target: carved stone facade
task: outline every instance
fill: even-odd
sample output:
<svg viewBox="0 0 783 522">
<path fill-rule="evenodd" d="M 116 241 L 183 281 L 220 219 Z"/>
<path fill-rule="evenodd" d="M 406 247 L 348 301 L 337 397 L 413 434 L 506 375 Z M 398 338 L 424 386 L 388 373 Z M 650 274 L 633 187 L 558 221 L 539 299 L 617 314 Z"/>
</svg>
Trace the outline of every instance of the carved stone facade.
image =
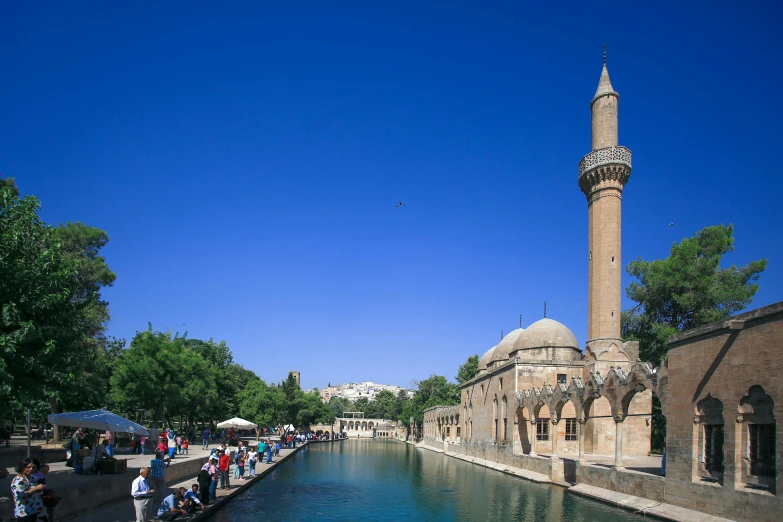
<svg viewBox="0 0 783 522">
<path fill-rule="evenodd" d="M 639 359 L 639 343 L 620 340 L 621 258 L 621 198 L 631 170 L 631 152 L 617 143 L 617 107 L 620 96 L 613 90 L 605 64 L 592 104 L 592 151 L 579 164 L 579 185 L 588 200 L 588 338 L 582 351 L 567 327 L 548 318 L 514 331 L 480 357 L 477 377 L 462 385 L 460 405 L 427 409 L 422 426 L 410 426 L 423 436 L 423 446 L 470 459 L 480 459 L 531 472 L 545 481 L 581 483 L 738 520 L 780 521 L 783 510 L 783 432 L 777 422 L 783 415 L 783 302 L 674 336 L 665 362 L 657 368 Z M 653 395 L 658 397 L 667 422 L 665 463 L 650 453 Z M 648 467 L 628 469 L 625 462 L 644 459 Z"/>
</svg>

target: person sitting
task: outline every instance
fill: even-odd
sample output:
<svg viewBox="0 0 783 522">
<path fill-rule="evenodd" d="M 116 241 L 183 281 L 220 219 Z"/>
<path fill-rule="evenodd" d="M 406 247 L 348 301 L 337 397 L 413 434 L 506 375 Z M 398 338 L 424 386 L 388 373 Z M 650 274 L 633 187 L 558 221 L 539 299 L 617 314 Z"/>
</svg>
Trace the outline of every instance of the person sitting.
<svg viewBox="0 0 783 522">
<path fill-rule="evenodd" d="M 198 510 L 203 510 L 204 508 L 199 498 L 199 484 L 193 483 L 190 490 L 185 490 L 185 488 L 179 488 L 183 492 L 183 500 L 181 504 L 181 507 L 190 513 L 192 513 Z"/>
<path fill-rule="evenodd" d="M 160 507 L 157 513 L 157 517 L 161 520 L 174 520 L 183 515 L 187 515 L 187 511 L 179 507 L 179 504 L 183 497 L 183 490 L 186 488 L 180 488 L 170 495 L 164 498 Z"/>
<path fill-rule="evenodd" d="M 106 439 L 100 444 L 96 445 L 92 450 L 90 456 L 84 458 L 83 465 L 83 472 L 97 471 L 97 463 L 104 460 L 116 460 L 109 455 L 107 448 L 109 443 Z"/>
</svg>

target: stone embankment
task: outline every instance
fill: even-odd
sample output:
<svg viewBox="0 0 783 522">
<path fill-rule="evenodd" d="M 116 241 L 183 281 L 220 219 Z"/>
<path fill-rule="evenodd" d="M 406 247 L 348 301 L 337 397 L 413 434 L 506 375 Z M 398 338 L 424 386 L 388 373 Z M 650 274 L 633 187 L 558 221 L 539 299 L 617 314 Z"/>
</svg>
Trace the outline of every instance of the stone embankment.
<svg viewBox="0 0 783 522">
<path fill-rule="evenodd" d="M 128 459 L 128 469 L 125 473 L 105 475 L 90 475 L 76 474 L 62 462 L 50 464 L 51 471 L 48 477 L 48 484 L 62 499 L 55 511 L 57 521 L 88 522 L 126 522 L 135 518 L 133 503 L 130 494 L 132 481 L 138 476 L 140 467 L 149 466 L 151 455 L 117 455 L 118 459 Z M 185 487 L 189 489 L 209 455 L 209 450 L 203 450 L 199 447 L 190 449 L 190 455 L 178 455 L 164 472 L 168 493 L 179 487 Z M 277 466 L 303 447 L 298 445 L 295 449 L 282 448 L 279 456 L 274 457 L 271 464 L 258 463 L 256 467 L 257 476 L 248 480 L 237 481 L 232 478 L 232 490 L 217 490 L 218 499 L 209 506 L 205 513 L 201 513 L 180 519 L 185 520 L 204 519 L 222 507 L 228 500 L 273 471 Z M 12 510 L 13 504 L 10 498 L 10 481 L 16 473 L 10 468 L 11 475 L 0 481 L 0 522 L 13 521 Z"/>
<path fill-rule="evenodd" d="M 567 488 L 568 492 L 610 504 L 623 509 L 654 518 L 676 522 L 733 522 L 727 519 L 653 500 L 583 483 L 575 484 L 557 480 L 552 480 L 548 475 L 525 469 L 452 451 L 447 451 L 440 447 L 433 447 L 423 441 L 415 444 L 415 447 L 438 453 L 499 471 L 506 474 L 512 475 L 539 483 L 546 483 Z M 649 479 L 663 481 L 662 477 L 647 475 Z M 629 474 L 642 476 L 646 474 L 631 471 Z M 585 466 L 590 469 L 597 466 Z"/>
</svg>

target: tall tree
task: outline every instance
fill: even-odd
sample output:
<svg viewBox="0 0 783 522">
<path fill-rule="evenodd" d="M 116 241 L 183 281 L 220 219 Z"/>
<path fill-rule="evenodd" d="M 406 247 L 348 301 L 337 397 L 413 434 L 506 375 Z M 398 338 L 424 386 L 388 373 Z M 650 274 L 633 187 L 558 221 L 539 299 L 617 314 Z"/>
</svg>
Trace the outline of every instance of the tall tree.
<svg viewBox="0 0 783 522">
<path fill-rule="evenodd" d="M 43 400 L 50 395 L 76 386 L 81 367 L 95 355 L 82 340 L 95 330 L 94 319 L 89 312 L 100 299 L 96 291 L 82 291 L 78 262 L 68 254 L 51 227 L 45 225 L 39 216 L 40 202 L 34 197 L 17 198 L 12 187 L 6 186 L 0 188 L 0 311 L 0 394 L 12 395 L 21 403 Z"/>
<path fill-rule="evenodd" d="M 733 226 L 716 225 L 704 228 L 691 237 L 673 245 L 668 258 L 654 261 L 635 260 L 628 264 L 627 272 L 638 281 L 632 281 L 627 290 L 628 297 L 637 304 L 622 314 L 622 332 L 625 340 L 640 340 L 641 359 L 659 364 L 665 355 L 667 338 L 675 333 L 727 317 L 743 309 L 750 303 L 759 286 L 755 283 L 767 264 L 766 259 L 754 261 L 743 267 L 732 266 L 725 268 L 720 267 L 724 255 L 734 250 Z"/>
<path fill-rule="evenodd" d="M 100 252 L 109 240 L 108 234 L 100 229 L 76 222 L 58 226 L 53 229 L 52 242 L 61 244 L 64 251 L 75 263 L 77 267 L 78 290 L 74 299 L 83 300 L 91 296 L 95 297 L 85 309 L 91 328 L 83 332 L 82 337 L 71 341 L 82 345 L 78 350 L 91 356 L 83 358 L 79 369 L 81 373 L 77 375 L 78 385 L 64 388 L 54 387 L 46 387 L 52 414 L 59 411 L 58 402 L 68 409 L 81 409 L 86 402 L 106 406 L 106 381 L 101 377 L 109 377 L 104 373 L 111 368 L 102 364 L 108 354 L 105 351 L 114 347 L 109 340 L 105 338 L 105 333 L 110 316 L 108 302 L 102 299 L 100 292 L 105 287 L 111 286 L 116 279 L 115 273 L 109 268 Z"/>
<path fill-rule="evenodd" d="M 479 358 L 477 354 L 475 354 L 470 356 L 464 364 L 460 366 L 457 376 L 455 378 L 460 385 L 464 384 L 474 378 L 478 371 L 478 364 Z"/>
</svg>

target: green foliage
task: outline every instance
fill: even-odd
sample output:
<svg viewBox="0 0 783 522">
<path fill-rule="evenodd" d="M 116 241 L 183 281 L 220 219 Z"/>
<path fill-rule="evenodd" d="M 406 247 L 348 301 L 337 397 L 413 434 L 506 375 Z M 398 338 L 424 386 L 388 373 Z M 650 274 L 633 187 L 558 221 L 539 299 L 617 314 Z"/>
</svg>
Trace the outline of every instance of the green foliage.
<svg viewBox="0 0 783 522">
<path fill-rule="evenodd" d="M 345 411 L 357 411 L 354 404 L 349 400 L 345 398 L 333 396 L 329 399 L 328 405 L 335 417 L 343 417 Z"/>
<path fill-rule="evenodd" d="M 8 186 L 0 189 L 0 396 L 12 394 L 19 402 L 44 401 L 51 395 L 76 386 L 81 367 L 97 355 L 83 340 L 97 329 L 88 312 L 98 301 L 97 291 L 84 292 L 80 279 L 78 262 L 68 255 L 61 242 L 56 239 L 53 229 L 44 224 L 38 214 L 41 203 L 31 196 L 20 200 Z"/>
<path fill-rule="evenodd" d="M 470 356 L 464 364 L 460 366 L 457 376 L 455 378 L 460 385 L 464 384 L 474 378 L 478 371 L 478 366 L 479 358 L 477 354 L 475 354 Z"/>
<path fill-rule="evenodd" d="M 649 262 L 639 259 L 630 263 L 627 268 L 628 273 L 638 280 L 631 283 L 627 290 L 627 296 L 637 304 L 632 309 L 624 312 L 622 318 L 623 337 L 627 340 L 640 340 L 641 359 L 657 363 L 662 360 L 666 351 L 665 341 L 672 334 L 730 316 L 746 307 L 750 303 L 758 288 L 755 282 L 768 263 L 765 259 L 754 261 L 743 267 L 720 268 L 721 260 L 725 254 L 734 250 L 733 226 L 718 225 L 702 229 L 693 236 L 673 245 L 669 258 Z"/>
<path fill-rule="evenodd" d="M 434 406 L 447 406 L 459 404 L 460 400 L 460 394 L 458 385 L 450 382 L 443 376 L 433 375 L 427 379 L 416 383 L 417 389 L 413 399 L 403 402 L 403 407 L 398 419 L 407 426 L 411 416 L 418 422 L 422 422 L 423 418 L 424 410 Z"/>
<path fill-rule="evenodd" d="M 283 423 L 286 412 L 285 396 L 281 388 L 274 386 L 267 386 L 263 380 L 257 379 L 249 382 L 239 394 L 240 402 L 239 412 L 241 417 L 257 424 L 262 427 L 269 427 Z"/>
</svg>

